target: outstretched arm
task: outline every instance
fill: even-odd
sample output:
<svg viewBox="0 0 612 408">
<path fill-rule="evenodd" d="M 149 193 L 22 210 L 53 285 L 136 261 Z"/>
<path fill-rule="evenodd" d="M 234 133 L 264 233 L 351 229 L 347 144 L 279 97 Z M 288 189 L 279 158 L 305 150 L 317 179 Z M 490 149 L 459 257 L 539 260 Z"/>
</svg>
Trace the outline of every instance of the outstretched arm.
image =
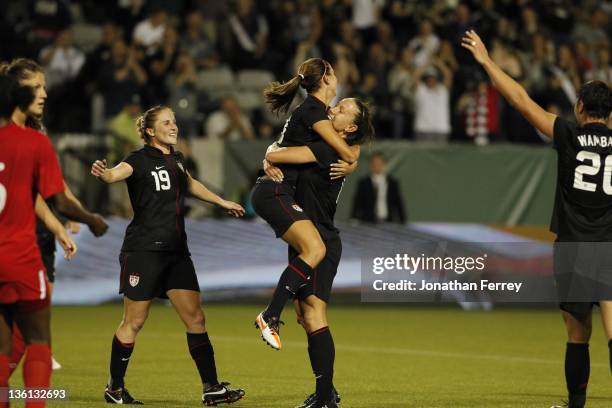
<svg viewBox="0 0 612 408">
<path fill-rule="evenodd" d="M 236 217 L 240 217 L 244 215 L 245 211 L 243 207 L 236 203 L 225 200 L 205 187 L 204 185 L 197 180 L 191 177 L 191 175 L 187 172 L 188 180 L 188 190 L 191 195 L 197 199 L 217 205 L 227 210 L 228 213 Z"/>
<path fill-rule="evenodd" d="M 475 31 L 469 30 L 462 39 L 462 46 L 470 51 L 473 55 L 477 62 L 481 64 L 490 78 L 493 84 L 506 100 L 516 109 L 537 129 L 550 138 L 553 138 L 554 124 L 556 115 L 546 111 L 531 99 L 524 88 L 503 71 L 489 56 L 487 50 L 482 41 Z"/>
<path fill-rule="evenodd" d="M 128 178 L 133 174 L 133 170 L 132 166 L 125 162 L 121 162 L 116 166 L 111 169 L 108 169 L 106 159 L 101 160 L 96 160 L 92 165 L 91 174 L 108 184 L 116 182 L 122 181 Z"/>
</svg>

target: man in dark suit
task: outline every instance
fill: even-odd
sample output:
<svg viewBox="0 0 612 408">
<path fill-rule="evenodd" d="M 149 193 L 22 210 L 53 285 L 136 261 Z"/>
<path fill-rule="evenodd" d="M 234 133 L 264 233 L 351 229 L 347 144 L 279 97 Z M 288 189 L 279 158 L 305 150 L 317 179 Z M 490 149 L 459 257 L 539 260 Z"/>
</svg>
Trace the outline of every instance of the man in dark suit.
<svg viewBox="0 0 612 408">
<path fill-rule="evenodd" d="M 352 218 L 362 221 L 375 223 L 380 222 L 385 222 L 406 223 L 406 218 L 405 209 L 397 180 L 385 173 L 386 164 L 383 154 L 377 152 L 372 155 L 370 159 L 370 165 L 371 175 L 360 180 L 353 201 Z"/>
</svg>

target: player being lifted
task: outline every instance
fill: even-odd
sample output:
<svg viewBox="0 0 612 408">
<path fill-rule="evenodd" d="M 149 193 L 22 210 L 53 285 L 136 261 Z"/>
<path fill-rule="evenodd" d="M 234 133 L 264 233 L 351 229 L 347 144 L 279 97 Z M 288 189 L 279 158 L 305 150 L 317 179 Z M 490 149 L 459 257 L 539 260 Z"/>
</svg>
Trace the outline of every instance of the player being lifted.
<svg viewBox="0 0 612 408">
<path fill-rule="evenodd" d="M 574 110 L 577 123 L 571 123 L 543 109 L 530 98 L 525 89 L 501 70 L 491 59 L 482 41 L 474 31 L 467 31 L 462 41 L 462 46 L 469 50 L 486 71 L 494 85 L 508 101 L 514 107 L 538 130 L 552 139 L 558 156 L 558 178 L 551 230 L 557 234 L 554 250 L 555 277 L 560 297 L 560 305 L 568 336 L 565 358 L 565 373 L 569 400 L 567 404 L 568 408 L 581 408 L 585 406 L 590 363 L 588 346 L 592 325 L 592 309 L 594 304 L 599 304 L 610 351 L 610 364 L 612 370 L 612 294 L 610 290 L 612 257 L 609 243 L 612 239 L 612 132 L 607 126 L 612 108 L 612 94 L 609 86 L 601 81 L 587 82 L 580 88 Z M 584 276 L 584 271 L 588 271 L 595 276 Z"/>
<path fill-rule="evenodd" d="M 210 191 L 187 172 L 182 154 L 173 148 L 177 144 L 178 132 L 174 112 L 166 106 L 156 106 L 146 111 L 137 121 L 137 128 L 145 144 L 143 148 L 130 154 L 127 158 L 112 169 L 108 169 L 105 160 L 93 162 L 91 173 L 107 184 L 126 180 L 134 216 L 126 231 L 121 253 L 119 258 L 121 267 L 120 282 L 120 291 L 124 296 L 124 317 L 113 338 L 110 365 L 110 379 L 105 391 L 106 402 L 118 404 L 143 404 L 131 396 L 125 388 L 124 378 L 137 334 L 143 326 L 147 318 L 152 299 L 156 297 L 168 298 L 186 327 L 188 348 L 200 375 L 204 388 L 202 400 L 206 405 L 236 402 L 244 396 L 243 389 L 229 389 L 228 383 L 218 382 L 213 349 L 205 325 L 205 318 L 202 310 L 198 281 L 188 248 L 184 225 L 185 197 L 190 195 L 200 200 L 218 205 L 237 217 L 244 215 L 244 209 L 238 204 L 223 199 Z"/>
<path fill-rule="evenodd" d="M 281 275 L 271 301 L 267 308 L 256 317 L 255 325 L 261 330 L 262 338 L 273 348 L 278 349 L 282 347 L 278 332 L 281 312 L 287 302 L 295 296 L 299 287 L 308 282 L 314 269 L 324 259 L 326 249 L 319 233 L 307 215 L 294 200 L 295 188 L 301 166 L 284 164 L 280 166 L 284 177 L 279 183 L 268 176 L 259 178 L 252 191 L 252 203 L 257 214 L 267 221 L 278 236 L 298 251 Z M 340 138 L 329 120 L 327 111 L 329 104 L 336 95 L 337 79 L 330 63 L 320 58 L 312 58 L 304 62 L 298 67 L 297 75 L 284 84 L 272 83 L 264 91 L 264 97 L 272 112 L 287 111 L 300 88 L 306 89 L 307 97 L 291 114 L 285 125 L 278 143 L 281 147 L 302 146 L 316 141 L 323 140 L 332 146 L 342 159 L 352 163 L 359 157 L 359 146 L 348 146 L 346 142 Z"/>
<path fill-rule="evenodd" d="M 61 224 L 49 209 L 43 199 L 49 199 L 64 192 L 64 182 L 54 151 L 48 138 L 34 130 L 20 127 L 10 120 L 12 116 L 18 110 L 24 111 L 34 98 L 32 88 L 19 86 L 14 79 L 0 73 L 0 408 L 8 407 L 6 391 L 9 377 L 9 356 L 11 352 L 13 329 L 18 327 L 27 343 L 23 373 L 25 387 L 48 388 L 51 375 L 50 322 L 50 297 L 42 259 L 36 245 L 35 226 L 35 212 L 58 239 L 65 251 L 68 259 L 74 255 L 76 248 Z M 46 406 L 44 401 L 26 401 L 26 408 L 36 408 Z"/>
<path fill-rule="evenodd" d="M 334 341 L 327 320 L 326 309 L 331 296 L 331 289 L 341 257 L 342 247 L 339 231 L 333 223 L 337 204 L 344 181 L 344 177 L 331 179 L 329 167 L 339 161 L 339 155 L 330 145 L 321 140 L 306 146 L 281 148 L 267 153 L 266 159 L 273 164 L 311 164 L 300 171 L 295 194 L 295 200 L 304 210 L 316 227 L 326 247 L 326 255 L 320 264 L 314 269 L 312 279 L 298 290 L 295 303 L 298 320 L 304 328 L 308 337 L 308 352 L 312 369 L 316 379 L 316 391 L 308 397 L 298 408 L 336 408 L 340 398 L 333 386 L 335 351 Z M 358 99 L 346 98 L 329 111 L 333 127 L 349 145 L 360 145 L 370 140 L 374 134 L 369 107 Z M 289 261 L 297 256 L 297 251 L 289 246 Z"/>
</svg>

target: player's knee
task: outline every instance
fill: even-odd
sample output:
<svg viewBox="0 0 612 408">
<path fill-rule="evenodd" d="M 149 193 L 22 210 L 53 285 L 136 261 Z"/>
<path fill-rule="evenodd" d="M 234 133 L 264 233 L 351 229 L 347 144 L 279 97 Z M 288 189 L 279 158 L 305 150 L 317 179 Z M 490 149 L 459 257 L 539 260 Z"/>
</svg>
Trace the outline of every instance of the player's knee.
<svg viewBox="0 0 612 408">
<path fill-rule="evenodd" d="M 124 320 L 123 325 L 123 326 L 134 333 L 137 333 L 143 328 L 146 321 L 146 317 L 144 316 L 142 317 L 131 317 L 127 319 Z"/>
<path fill-rule="evenodd" d="M 205 328 L 205 317 L 201 310 L 197 312 L 191 313 L 185 318 L 184 322 L 188 329 L 188 330 L 192 331 L 197 332 Z"/>
<path fill-rule="evenodd" d="M 319 264 L 324 258 L 326 254 L 326 248 L 322 241 L 318 240 L 311 243 L 306 247 L 304 255 L 311 261 L 311 266 L 315 266 Z"/>
</svg>

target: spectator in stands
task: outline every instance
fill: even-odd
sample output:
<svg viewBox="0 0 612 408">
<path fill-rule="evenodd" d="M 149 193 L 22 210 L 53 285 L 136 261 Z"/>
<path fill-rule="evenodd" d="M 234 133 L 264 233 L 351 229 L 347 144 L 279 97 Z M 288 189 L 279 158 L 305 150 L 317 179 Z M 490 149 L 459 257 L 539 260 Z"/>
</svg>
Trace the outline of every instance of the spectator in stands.
<svg viewBox="0 0 612 408">
<path fill-rule="evenodd" d="M 352 25 L 359 33 L 366 44 L 369 44 L 376 40 L 376 27 L 378 23 L 382 8 L 384 4 L 384 0 L 352 0 Z"/>
<path fill-rule="evenodd" d="M 319 13 L 321 20 L 321 36 L 319 40 L 319 45 L 321 48 L 329 44 L 339 41 L 340 37 L 340 26 L 343 21 L 348 21 L 349 13 L 349 8 L 345 3 L 334 0 L 321 0 L 319 6 Z"/>
<path fill-rule="evenodd" d="M 253 127 L 247 115 L 241 109 L 234 97 L 230 96 L 226 96 L 221 101 L 221 109 L 211 114 L 208 118 L 205 125 L 206 137 L 217 140 L 228 140 L 233 141 L 245 139 L 251 140 L 255 138 Z"/>
<path fill-rule="evenodd" d="M 491 140 L 495 140 L 498 136 L 499 126 L 499 95 L 496 90 L 478 70 L 477 74 L 465 93 L 460 97 L 457 103 L 457 110 L 462 116 L 463 122 L 465 126 L 465 133 L 475 144 L 480 146 L 488 144 Z"/>
<path fill-rule="evenodd" d="M 189 13 L 186 18 L 186 26 L 185 31 L 179 41 L 179 48 L 184 51 L 188 52 L 195 62 L 197 68 L 204 69 L 216 68 L 219 64 L 219 56 L 216 47 L 216 25 L 214 20 L 205 21 L 201 13 L 197 10 Z"/>
<path fill-rule="evenodd" d="M 388 86 L 391 99 L 391 107 L 393 118 L 392 138 L 397 139 L 406 138 L 408 129 L 407 123 L 413 114 L 413 65 L 412 60 L 413 52 L 409 47 L 405 47 L 402 51 L 400 61 L 394 66 L 390 72 L 388 80 Z"/>
<path fill-rule="evenodd" d="M 594 68 L 590 71 L 586 73 L 586 78 L 589 80 L 598 80 L 602 81 L 606 83 L 610 86 L 612 86 L 612 67 L 610 63 L 610 48 L 600 48 L 597 52 L 597 63 Z"/>
<path fill-rule="evenodd" d="M 226 38 L 225 50 L 228 60 L 233 68 L 237 70 L 253 68 L 260 68 L 265 64 L 263 60 L 267 49 L 267 40 L 269 29 L 268 24 L 264 15 L 260 14 L 256 8 L 253 0 L 237 0 L 233 11 L 230 15 L 228 20 L 229 28 L 228 38 Z"/>
<path fill-rule="evenodd" d="M 390 24 L 393 30 L 394 36 L 398 44 L 404 46 L 414 34 L 414 3 L 410 0 L 392 0 L 387 2 L 385 15 L 386 19 Z"/>
<path fill-rule="evenodd" d="M 440 45 L 440 41 L 438 37 L 434 32 L 432 22 L 429 20 L 425 20 L 420 23 L 418 35 L 409 42 L 408 45 L 413 51 L 413 62 L 416 67 L 421 67 L 428 64 L 432 57 L 437 52 Z"/>
<path fill-rule="evenodd" d="M 47 81 L 46 85 L 49 90 L 61 85 L 75 78 L 78 74 L 85 61 L 85 54 L 73 45 L 73 34 L 71 28 L 67 28 L 59 33 L 53 44 L 48 46 L 41 50 L 39 59 L 44 68 Z"/>
<path fill-rule="evenodd" d="M 384 156 L 381 153 L 377 152 L 370 157 L 370 175 L 359 180 L 358 185 L 353 201 L 352 218 L 360 221 L 374 223 L 383 222 L 406 223 L 406 215 L 402 197 L 397 180 L 386 173 L 386 164 Z"/>
<path fill-rule="evenodd" d="M 60 32 L 68 27 L 72 24 L 72 19 L 69 7 L 69 2 L 65 0 L 31 0 L 28 6 L 28 14 L 31 27 L 30 31 L 35 47 L 49 44 L 57 37 Z"/>
<path fill-rule="evenodd" d="M 148 13 L 147 18 L 136 25 L 132 34 L 132 41 L 137 45 L 141 45 L 146 48 L 148 53 L 154 53 L 157 48 L 161 47 L 162 42 L 167 25 L 167 21 L 168 15 L 166 10 L 161 7 L 155 7 Z"/>
<path fill-rule="evenodd" d="M 134 47 L 128 48 L 121 39 L 113 44 L 110 61 L 100 70 L 100 74 L 98 78 L 98 88 L 105 100 L 105 117 L 109 118 L 117 115 L 130 100 L 134 94 L 139 94 L 142 87 L 144 87 L 147 81 L 147 76 L 146 72 L 139 63 L 136 57 L 136 51 Z"/>
<path fill-rule="evenodd" d="M 115 23 L 111 21 L 106 21 L 102 26 L 102 34 L 100 42 L 94 49 L 94 50 L 87 55 L 85 63 L 80 75 L 83 79 L 84 82 L 93 78 L 97 78 L 99 74 L 99 70 L 109 62 L 111 58 L 111 51 L 114 43 L 122 39 L 123 32 L 121 28 Z"/>
<path fill-rule="evenodd" d="M 421 66 L 415 70 L 414 77 L 415 92 L 414 97 L 415 116 L 414 123 L 414 131 L 415 139 L 420 141 L 447 142 L 451 131 L 450 120 L 450 90 L 452 83 L 452 72 L 443 62 L 436 58 L 431 61 L 431 65 Z"/>
<path fill-rule="evenodd" d="M 181 136 L 189 138 L 197 136 L 198 130 L 198 106 L 197 102 L 198 98 L 196 87 L 197 77 L 194 61 L 190 54 L 185 51 L 183 51 L 178 54 L 173 72 L 166 77 L 166 86 L 168 94 L 168 104 L 174 112 L 177 121 L 177 125 L 181 130 Z"/>
<path fill-rule="evenodd" d="M 174 27 L 168 26 L 164 33 L 161 44 L 153 54 L 148 55 L 145 59 L 145 66 L 147 69 L 148 78 L 145 99 L 146 97 L 147 106 L 165 104 L 169 95 L 166 85 L 167 85 L 166 77 L 174 65 L 178 55 L 178 33 Z"/>
<path fill-rule="evenodd" d="M 137 131 L 135 124 L 136 119 L 142 114 L 142 108 L 140 95 L 134 93 L 130 98 L 122 110 L 117 115 L 110 119 L 108 129 L 113 137 L 113 144 L 109 159 L 110 163 L 117 163 L 138 147 L 142 145 L 142 141 Z"/>
<path fill-rule="evenodd" d="M 584 21 L 577 24 L 571 36 L 576 39 L 581 39 L 587 42 L 591 47 L 598 47 L 610 43 L 607 35 L 605 29 L 609 27 L 609 18 L 606 12 L 601 8 L 596 8 L 591 13 L 588 21 Z"/>
</svg>

